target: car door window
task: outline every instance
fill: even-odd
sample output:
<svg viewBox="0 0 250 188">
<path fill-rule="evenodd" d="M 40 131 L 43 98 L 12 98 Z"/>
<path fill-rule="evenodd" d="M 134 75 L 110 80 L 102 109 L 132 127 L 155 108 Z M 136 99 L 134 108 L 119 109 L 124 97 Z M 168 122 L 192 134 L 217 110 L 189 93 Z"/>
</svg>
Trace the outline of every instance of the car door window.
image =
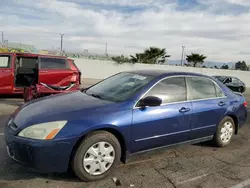
<svg viewBox="0 0 250 188">
<path fill-rule="evenodd" d="M 224 92 L 210 79 L 209 78 L 195 77 L 189 77 L 188 80 L 189 86 L 189 90 L 190 96 L 188 97 L 192 100 L 207 99 L 212 98 L 221 97 L 225 96 Z"/>
<path fill-rule="evenodd" d="M 53 58 L 41 57 L 40 59 L 41 69 L 64 69 L 68 68 L 67 65 L 66 61 L 65 59 Z"/>
<path fill-rule="evenodd" d="M 225 97 L 225 94 L 222 90 L 218 85 L 214 84 L 215 85 L 216 95 L 218 97 Z"/>
<path fill-rule="evenodd" d="M 161 81 L 154 86 L 147 94 L 146 96 L 154 96 L 158 97 L 162 99 L 162 103 L 170 103 L 175 102 L 186 101 L 187 99 L 187 95 L 185 79 L 184 77 L 174 77 L 170 78 L 166 78 L 166 79 Z"/>
<path fill-rule="evenodd" d="M 10 57 L 8 56 L 0 56 L 0 68 L 10 68 Z"/>
</svg>

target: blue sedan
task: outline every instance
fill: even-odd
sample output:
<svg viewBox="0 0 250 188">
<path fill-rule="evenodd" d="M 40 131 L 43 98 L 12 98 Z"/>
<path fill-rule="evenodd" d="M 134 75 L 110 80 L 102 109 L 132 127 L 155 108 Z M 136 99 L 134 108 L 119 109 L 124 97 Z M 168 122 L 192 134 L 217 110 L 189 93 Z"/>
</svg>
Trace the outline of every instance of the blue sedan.
<svg viewBox="0 0 250 188">
<path fill-rule="evenodd" d="M 81 180 L 88 181 L 97 180 L 108 176 L 121 160 L 125 162 L 130 156 L 147 151 L 185 143 L 196 143 L 211 140 L 219 147 L 229 145 L 233 135 L 238 133 L 240 127 L 245 123 L 247 116 L 247 102 L 241 94 L 233 92 L 220 82 L 210 77 L 194 73 L 143 70 L 139 71 L 123 72 L 112 76 L 88 88 L 75 92 L 46 97 L 32 101 L 23 105 L 14 112 L 5 128 L 5 138 L 8 155 L 14 160 L 36 171 L 44 173 L 55 172 L 66 172 L 70 167 Z"/>
</svg>

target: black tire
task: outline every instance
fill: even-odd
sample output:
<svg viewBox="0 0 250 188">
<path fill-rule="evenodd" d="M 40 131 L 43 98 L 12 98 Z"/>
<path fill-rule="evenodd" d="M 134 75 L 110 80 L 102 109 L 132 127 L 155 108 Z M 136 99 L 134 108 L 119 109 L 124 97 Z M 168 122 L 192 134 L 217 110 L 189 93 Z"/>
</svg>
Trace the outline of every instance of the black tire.
<svg viewBox="0 0 250 188">
<path fill-rule="evenodd" d="M 232 118 L 227 116 L 228 117 L 223 118 L 221 122 L 220 122 L 218 126 L 215 134 L 213 140 L 216 146 L 221 147 L 223 147 L 229 144 L 230 144 L 232 138 L 235 132 L 235 124 Z M 232 130 L 232 135 L 228 141 L 227 142 L 223 142 L 221 138 L 221 130 L 226 122 L 230 122 L 232 124 L 233 132 Z"/>
<path fill-rule="evenodd" d="M 121 158 L 121 149 L 120 144 L 116 137 L 112 134 L 108 132 L 104 131 L 96 131 L 92 133 L 91 133 L 84 138 L 84 139 L 81 143 L 72 159 L 72 169 L 76 176 L 82 180 L 85 181 L 93 181 L 102 179 L 108 176 L 115 168 L 119 163 Z M 102 174 L 98 175 L 92 175 L 87 172 L 84 167 L 83 162 L 84 157 L 89 148 L 91 147 L 98 142 L 106 142 L 110 144 L 114 149 L 115 154 L 115 158 L 113 163 L 112 165 L 107 171 Z"/>
</svg>

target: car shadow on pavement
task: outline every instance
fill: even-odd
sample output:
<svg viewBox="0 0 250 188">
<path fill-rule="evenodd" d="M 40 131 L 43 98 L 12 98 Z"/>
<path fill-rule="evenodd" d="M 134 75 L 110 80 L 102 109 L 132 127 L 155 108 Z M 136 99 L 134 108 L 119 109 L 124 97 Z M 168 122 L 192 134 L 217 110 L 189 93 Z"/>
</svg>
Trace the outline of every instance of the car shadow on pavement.
<svg viewBox="0 0 250 188">
<path fill-rule="evenodd" d="M 74 172 L 57 173 L 42 174 L 40 173 L 35 172 L 24 166 L 18 164 L 14 161 L 13 161 L 9 158 L 8 157 L 6 153 L 5 159 L 6 159 L 3 165 L 1 165 L 0 172 L 0 181 L 10 181 L 25 180 L 36 179 L 36 178 L 48 180 L 59 181 L 76 182 L 81 181 L 72 173 Z M 1 158 L 1 154 L 0 156 Z"/>
</svg>

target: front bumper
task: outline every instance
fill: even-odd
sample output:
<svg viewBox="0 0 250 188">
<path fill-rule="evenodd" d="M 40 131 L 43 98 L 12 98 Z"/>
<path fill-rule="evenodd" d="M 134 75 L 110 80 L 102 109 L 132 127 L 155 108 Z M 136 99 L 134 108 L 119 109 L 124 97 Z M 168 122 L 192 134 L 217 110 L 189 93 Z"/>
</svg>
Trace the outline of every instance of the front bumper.
<svg viewBox="0 0 250 188">
<path fill-rule="evenodd" d="M 44 173 L 50 173 L 55 172 L 62 173 L 67 171 L 71 155 L 73 148 L 76 143 L 78 139 L 76 138 L 48 141 L 42 141 L 30 139 L 23 138 L 11 135 L 9 128 L 5 127 L 5 140 L 8 154 L 10 158 L 23 165 L 37 172 Z"/>
</svg>

